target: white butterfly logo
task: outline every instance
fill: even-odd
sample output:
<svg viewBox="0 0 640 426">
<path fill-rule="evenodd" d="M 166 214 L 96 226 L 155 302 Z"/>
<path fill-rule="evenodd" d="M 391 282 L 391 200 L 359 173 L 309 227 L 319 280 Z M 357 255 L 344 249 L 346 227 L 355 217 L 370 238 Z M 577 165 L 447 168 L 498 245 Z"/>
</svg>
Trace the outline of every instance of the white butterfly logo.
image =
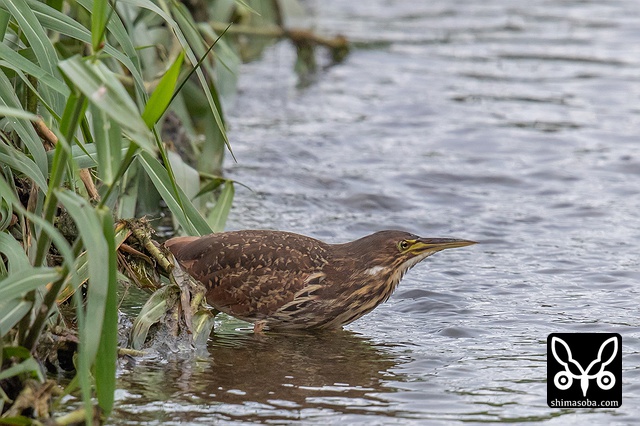
<svg viewBox="0 0 640 426">
<path fill-rule="evenodd" d="M 557 373 L 554 378 L 554 385 L 561 390 L 565 390 L 571 387 L 573 383 L 573 379 L 579 379 L 584 398 L 588 390 L 590 380 L 595 379 L 599 388 L 603 390 L 609 390 L 615 385 L 616 381 L 614 374 L 604 370 L 614 359 L 618 351 L 618 341 L 615 336 L 608 339 L 600 346 L 597 357 L 585 370 L 573 357 L 572 353 L 566 342 L 558 337 L 553 336 L 551 344 L 552 352 L 557 362 L 563 366 L 565 370 Z M 607 361 L 602 360 L 605 347 L 613 343 L 613 353 Z M 557 345 L 562 345 L 568 356 L 567 360 L 563 361 L 557 351 Z M 575 374 L 570 371 L 569 363 L 575 365 L 581 374 Z M 594 374 L 590 374 L 592 368 L 598 363 L 602 363 L 599 370 Z"/>
</svg>

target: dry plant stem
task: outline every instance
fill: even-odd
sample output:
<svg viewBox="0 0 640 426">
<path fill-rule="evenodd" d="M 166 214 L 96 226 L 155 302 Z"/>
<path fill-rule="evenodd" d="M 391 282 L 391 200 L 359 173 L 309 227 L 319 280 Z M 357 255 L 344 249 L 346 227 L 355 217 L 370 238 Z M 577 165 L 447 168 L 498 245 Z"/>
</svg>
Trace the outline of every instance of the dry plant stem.
<svg viewBox="0 0 640 426">
<path fill-rule="evenodd" d="M 86 411 L 83 407 L 60 417 L 55 418 L 53 422 L 46 423 L 49 425 L 60 426 L 78 425 L 81 424 L 85 424 L 86 415 Z M 96 425 L 101 424 L 100 411 L 98 407 L 94 407 L 93 420 Z"/>
<path fill-rule="evenodd" d="M 184 272 L 180 266 L 176 263 L 170 275 L 170 281 L 171 281 L 180 288 L 180 301 L 184 319 L 189 331 L 189 335 L 190 343 L 193 344 L 193 329 L 191 303 L 192 287 L 189 276 Z"/>
<path fill-rule="evenodd" d="M 128 348 L 118 348 L 118 356 L 144 356 L 146 352 L 142 351 Z"/>
<path fill-rule="evenodd" d="M 52 150 L 58 142 L 58 138 L 46 125 L 43 120 L 38 120 L 32 124 L 39 136 L 43 139 L 45 150 Z M 86 189 L 89 196 L 92 200 L 99 200 L 100 197 L 94 183 L 89 169 L 80 169 L 79 175 Z"/>
<path fill-rule="evenodd" d="M 125 274 L 130 280 L 134 282 L 137 287 L 143 289 L 149 289 L 152 291 L 156 291 L 161 287 L 161 283 L 156 283 L 152 280 L 145 282 L 139 279 L 139 272 L 133 269 L 130 264 L 122 253 L 118 250 L 118 264 L 120 268 L 126 270 Z M 120 304 L 125 300 L 126 292 L 122 297 Z"/>
<path fill-rule="evenodd" d="M 154 244 L 149 235 L 149 231 L 143 226 L 133 222 L 128 222 L 133 235 L 145 248 L 154 260 L 166 271 L 170 273 L 173 269 L 173 265 L 159 247 Z"/>
<path fill-rule="evenodd" d="M 119 248 L 121 250 L 124 252 L 134 256 L 139 257 L 143 259 L 147 262 L 151 264 L 153 264 L 152 260 L 148 256 L 132 247 L 124 243 L 122 243 Z"/>
</svg>

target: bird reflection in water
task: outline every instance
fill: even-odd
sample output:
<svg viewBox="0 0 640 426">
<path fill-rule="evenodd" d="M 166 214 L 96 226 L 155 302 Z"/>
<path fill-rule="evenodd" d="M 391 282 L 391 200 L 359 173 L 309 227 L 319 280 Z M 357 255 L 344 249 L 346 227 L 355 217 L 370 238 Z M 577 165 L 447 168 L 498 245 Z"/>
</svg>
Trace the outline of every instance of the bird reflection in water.
<svg viewBox="0 0 640 426">
<path fill-rule="evenodd" d="M 122 376 L 119 385 L 128 395 L 126 399 L 118 402 L 115 414 L 116 418 L 142 420 L 140 416 L 149 416 L 148 420 L 203 422 L 208 420 L 271 421 L 299 419 L 310 416 L 336 414 L 350 415 L 371 414 L 393 416 L 386 402 L 377 395 L 395 390 L 385 384 L 389 381 L 403 381 L 402 377 L 392 372 L 399 363 L 390 350 L 350 331 L 341 330 L 336 332 L 312 333 L 269 333 L 265 335 L 230 333 L 215 333 L 209 344 L 209 359 L 205 362 L 175 361 L 162 365 L 144 363 L 134 366 L 132 371 Z M 143 406 L 145 414 L 136 409 Z"/>
</svg>

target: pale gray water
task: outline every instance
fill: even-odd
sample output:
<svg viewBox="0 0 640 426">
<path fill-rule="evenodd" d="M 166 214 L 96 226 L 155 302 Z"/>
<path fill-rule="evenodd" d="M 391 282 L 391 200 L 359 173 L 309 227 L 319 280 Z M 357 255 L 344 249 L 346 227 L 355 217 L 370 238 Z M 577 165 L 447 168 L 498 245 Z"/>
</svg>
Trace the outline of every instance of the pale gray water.
<svg viewBox="0 0 640 426">
<path fill-rule="evenodd" d="M 256 339 L 233 320 L 223 320 L 209 345 L 210 357 L 202 361 L 143 362 L 121 373 L 113 424 L 311 423 L 446 424 L 498 422 L 560 424 L 631 424 L 640 419 L 639 263 L 640 153 L 637 147 L 640 122 L 640 4 L 635 0 L 582 1 L 532 0 L 331 2 L 310 1 L 318 32 L 342 33 L 358 44 L 344 63 L 324 70 L 310 86 L 296 89 L 292 48 L 286 41 L 271 48 L 261 61 L 243 67 L 240 98 L 230 118 L 230 138 L 239 163 L 226 162 L 226 175 L 250 186 L 255 192 L 239 187 L 228 229 L 259 228 L 290 230 L 338 243 L 382 229 L 401 228 L 423 235 L 460 237 L 481 241 L 479 245 L 436 254 L 410 272 L 390 301 L 336 335 L 269 335 Z M 619 332 L 623 338 L 623 407 L 616 409 L 550 409 L 546 404 L 546 336 L 561 331 Z"/>
</svg>

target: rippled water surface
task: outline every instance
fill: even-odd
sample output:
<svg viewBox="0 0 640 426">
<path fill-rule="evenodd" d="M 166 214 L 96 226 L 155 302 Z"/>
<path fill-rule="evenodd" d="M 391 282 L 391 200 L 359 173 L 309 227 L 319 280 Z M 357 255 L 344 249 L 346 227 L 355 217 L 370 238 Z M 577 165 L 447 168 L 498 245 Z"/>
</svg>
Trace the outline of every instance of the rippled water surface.
<svg viewBox="0 0 640 426">
<path fill-rule="evenodd" d="M 238 188 L 229 229 L 262 228 L 290 230 L 338 243 L 382 229 L 398 228 L 429 236 L 450 236 L 478 240 L 480 245 L 438 253 L 412 270 L 388 302 L 338 334 L 269 334 L 255 338 L 242 323 L 223 318 L 203 360 L 169 361 L 147 360 L 122 369 L 113 424 L 309 423 L 442 424 L 501 422 L 564 424 L 632 424 L 640 419 L 639 241 L 640 181 L 640 5 L 636 0 L 580 1 L 533 0 L 437 1 L 331 1 L 309 1 L 316 30 L 327 34 L 344 33 L 356 46 L 344 63 L 322 70 L 311 84 L 300 88 L 292 71 L 294 51 L 286 41 L 272 47 L 261 61 L 243 67 L 240 96 L 230 119 L 230 138 L 239 163 L 226 162 L 226 174 L 254 189 Z M 619 332 L 623 339 L 623 406 L 617 409 L 550 409 L 546 403 L 546 338 L 549 333 L 573 331 Z"/>
</svg>

